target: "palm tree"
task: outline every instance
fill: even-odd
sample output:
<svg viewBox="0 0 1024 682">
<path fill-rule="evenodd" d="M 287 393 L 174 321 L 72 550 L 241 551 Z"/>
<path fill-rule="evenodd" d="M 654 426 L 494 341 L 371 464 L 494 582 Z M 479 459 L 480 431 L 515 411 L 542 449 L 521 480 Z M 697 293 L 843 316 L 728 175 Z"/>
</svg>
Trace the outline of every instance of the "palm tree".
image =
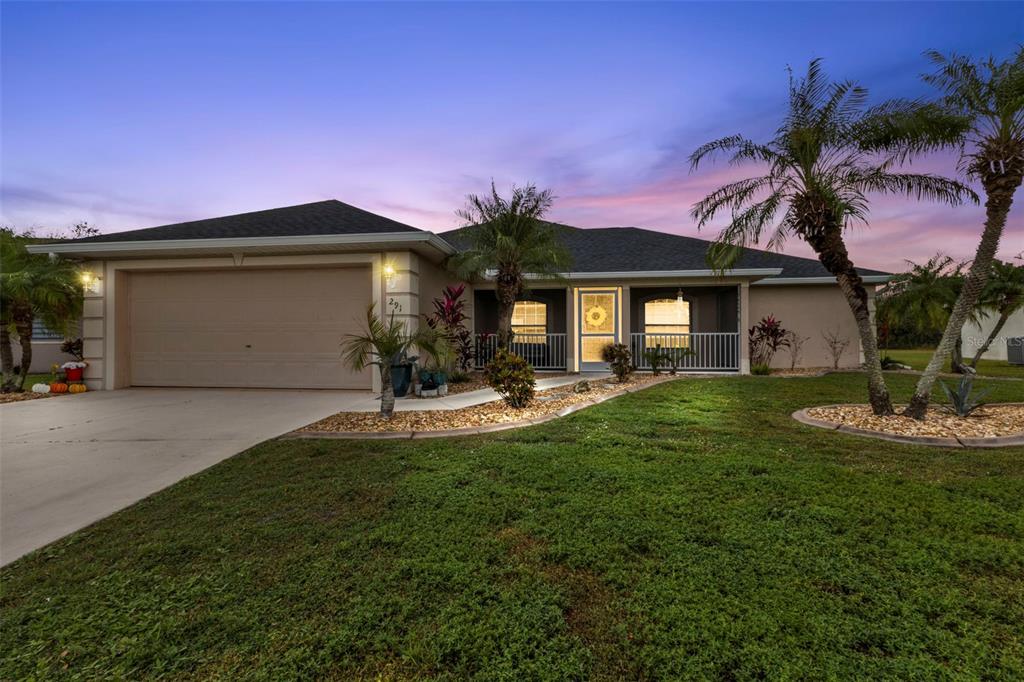
<svg viewBox="0 0 1024 682">
<path fill-rule="evenodd" d="M 842 234 L 856 221 L 866 222 L 869 193 L 900 194 L 957 204 L 973 193 L 956 181 L 934 175 L 901 173 L 897 166 L 914 153 L 947 145 L 959 135 L 958 121 L 916 103 L 892 102 L 866 110 L 867 91 L 851 82 L 830 83 L 825 77 L 819 60 L 813 60 L 802 80 L 790 76 L 788 112 L 772 139 L 764 145 L 735 134 L 700 146 L 690 157 L 692 169 L 718 154 L 729 153 L 732 165 L 751 162 L 764 168 L 762 175 L 724 185 L 696 203 L 691 212 L 700 229 L 708 225 L 722 212 L 729 211 L 731 219 L 707 254 L 712 267 L 724 270 L 736 262 L 745 246 L 758 243 L 780 214 L 767 246 L 778 249 L 791 234 L 809 243 L 828 272 L 834 275 L 856 321 L 868 373 L 868 390 L 874 414 L 893 414 L 891 399 L 883 376 L 867 290 L 850 257 Z"/>
<path fill-rule="evenodd" d="M 376 313 L 375 305 L 371 304 L 367 310 L 366 327 L 358 334 L 346 334 L 342 342 L 342 350 L 345 364 L 355 371 L 360 371 L 369 366 L 376 366 L 379 370 L 382 387 L 380 413 L 384 418 L 392 418 L 395 404 L 395 396 L 391 376 L 391 365 L 400 360 L 413 346 L 437 358 L 445 354 L 446 342 L 437 331 L 427 327 L 412 331 L 408 330 L 405 322 L 395 319 L 394 310 L 388 318 Z"/>
<path fill-rule="evenodd" d="M 28 239 L 4 228 L 0 233 L 0 370 L 2 374 L 1 392 L 22 391 L 32 362 L 32 336 L 34 323 L 37 319 L 50 329 L 67 334 L 72 324 L 80 318 L 82 307 L 82 293 L 78 268 L 70 261 L 41 254 L 29 254 L 25 248 Z M 11 342 L 11 330 L 17 335 L 21 349 L 20 371 L 15 375 Z"/>
<path fill-rule="evenodd" d="M 939 344 L 917 384 L 912 398 L 903 414 L 918 419 L 924 418 L 938 373 L 960 338 L 963 326 L 985 288 L 1015 193 L 1024 178 L 1024 46 L 1010 59 L 999 63 L 991 58 L 981 63 L 972 62 L 969 58 L 957 55 L 946 56 L 934 51 L 927 54 L 939 70 L 923 79 L 943 91 L 943 105 L 970 124 L 961 148 L 961 168 L 969 177 L 979 181 L 985 193 L 986 217 L 982 236 L 958 300 L 952 311 Z"/>
<path fill-rule="evenodd" d="M 892 325 L 903 324 L 922 334 L 939 334 L 943 330 L 958 299 L 964 283 L 964 264 L 955 263 L 951 257 L 938 254 L 922 265 L 907 261 L 911 269 L 893 278 L 879 297 L 877 310 L 879 318 Z M 950 366 L 950 372 L 963 372 L 962 342 L 954 345 Z M 984 295 L 978 306 L 970 313 L 970 319 L 978 324 L 991 302 Z"/>
<path fill-rule="evenodd" d="M 995 325 L 984 342 L 977 350 L 970 363 L 971 367 L 976 369 L 980 359 L 998 336 L 1008 319 L 1019 310 L 1024 309 L 1024 265 L 1015 265 L 1009 262 L 995 260 L 993 264 L 993 270 L 981 298 L 991 302 L 991 307 L 998 316 Z"/>
<path fill-rule="evenodd" d="M 469 248 L 451 259 L 452 268 L 464 278 L 480 277 L 494 270 L 498 303 L 497 343 L 499 348 L 508 348 L 512 335 L 511 321 L 515 303 L 527 289 L 526 274 L 556 276 L 571 265 L 570 255 L 557 238 L 554 225 L 541 220 L 552 205 L 553 197 L 550 190 L 539 191 L 532 183 L 520 188 L 513 184 L 509 200 L 500 196 L 492 181 L 490 194 L 484 196 L 468 195 L 466 207 L 456 213 L 469 225 Z"/>
</svg>

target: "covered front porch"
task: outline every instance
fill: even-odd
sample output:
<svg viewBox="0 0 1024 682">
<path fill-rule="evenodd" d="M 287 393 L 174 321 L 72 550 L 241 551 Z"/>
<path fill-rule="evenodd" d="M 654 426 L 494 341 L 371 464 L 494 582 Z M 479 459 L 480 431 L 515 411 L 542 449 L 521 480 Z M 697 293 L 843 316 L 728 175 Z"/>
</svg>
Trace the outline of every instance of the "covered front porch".
<svg viewBox="0 0 1024 682">
<path fill-rule="evenodd" d="M 729 284 L 667 282 L 642 285 L 535 287 L 517 303 L 512 322 L 514 337 L 511 349 L 529 361 L 537 370 L 598 371 L 608 369 L 601 357 L 601 350 L 610 343 L 624 343 L 629 345 L 637 370 L 651 370 L 654 362 L 666 370 L 673 369 L 684 372 L 739 372 L 744 370 L 746 350 L 740 330 L 746 283 Z M 480 369 L 489 362 L 497 348 L 497 301 L 493 289 L 477 288 L 474 293 L 474 321 L 476 364 Z"/>
</svg>

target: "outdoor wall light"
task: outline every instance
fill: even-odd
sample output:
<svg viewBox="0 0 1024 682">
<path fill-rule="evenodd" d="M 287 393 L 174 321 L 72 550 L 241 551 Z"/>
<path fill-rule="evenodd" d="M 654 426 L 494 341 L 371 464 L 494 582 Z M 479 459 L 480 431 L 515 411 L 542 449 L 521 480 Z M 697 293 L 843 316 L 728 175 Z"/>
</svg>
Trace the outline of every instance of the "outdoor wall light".
<svg viewBox="0 0 1024 682">
<path fill-rule="evenodd" d="M 680 287 L 677 291 L 677 293 L 676 300 L 677 304 L 682 305 L 684 302 L 684 296 L 683 292 L 681 288 Z"/>
<path fill-rule="evenodd" d="M 396 273 L 395 267 L 390 263 L 386 263 L 383 267 L 383 273 L 386 284 L 388 289 L 391 289 L 393 286 Z"/>
<path fill-rule="evenodd" d="M 89 271 L 82 271 L 80 274 L 80 280 L 85 290 L 90 293 L 99 293 L 100 283 L 102 281 L 102 277 Z"/>
</svg>

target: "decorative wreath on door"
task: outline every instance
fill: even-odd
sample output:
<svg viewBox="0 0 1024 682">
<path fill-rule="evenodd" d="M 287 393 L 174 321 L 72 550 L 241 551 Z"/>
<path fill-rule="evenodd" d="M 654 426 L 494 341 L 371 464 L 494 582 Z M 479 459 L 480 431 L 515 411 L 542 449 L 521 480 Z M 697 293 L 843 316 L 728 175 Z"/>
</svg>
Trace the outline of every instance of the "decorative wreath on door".
<svg viewBox="0 0 1024 682">
<path fill-rule="evenodd" d="M 587 310 L 585 317 L 588 325 L 592 327 L 599 327 L 604 323 L 607 318 L 607 312 L 602 306 L 593 306 Z"/>
</svg>

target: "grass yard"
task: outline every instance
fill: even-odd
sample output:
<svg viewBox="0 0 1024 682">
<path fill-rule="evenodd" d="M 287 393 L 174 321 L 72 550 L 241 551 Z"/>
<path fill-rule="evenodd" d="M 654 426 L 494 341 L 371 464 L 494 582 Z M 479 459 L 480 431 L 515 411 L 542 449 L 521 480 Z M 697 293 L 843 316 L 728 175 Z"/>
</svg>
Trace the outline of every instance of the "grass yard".
<svg viewBox="0 0 1024 682">
<path fill-rule="evenodd" d="M 484 437 L 419 441 L 277 441 L 265 443 L 15 563 L 2 571 L 0 679 L 121 678 L 234 679 L 465 679 L 1024 679 L 1024 449 L 942 450 L 862 439 L 798 425 L 788 415 L 799 407 L 865 399 L 861 375 L 834 374 L 818 378 L 741 377 L 709 380 L 686 379 L 625 396 L 546 425 Z M 996 385 L 992 400 L 1022 400 L 1024 385 L 1017 382 L 978 382 Z M 916 376 L 889 376 L 897 397 L 907 399 Z"/>
<path fill-rule="evenodd" d="M 1024 366 L 1012 365 L 1006 361 L 987 360 L 983 359 L 978 362 L 978 376 L 984 376 L 1024 378 Z M 886 350 L 882 353 L 899 362 L 907 365 L 916 370 L 924 370 L 931 358 L 934 349 L 914 349 L 910 350 Z M 966 359 L 969 363 L 970 356 Z"/>
</svg>

